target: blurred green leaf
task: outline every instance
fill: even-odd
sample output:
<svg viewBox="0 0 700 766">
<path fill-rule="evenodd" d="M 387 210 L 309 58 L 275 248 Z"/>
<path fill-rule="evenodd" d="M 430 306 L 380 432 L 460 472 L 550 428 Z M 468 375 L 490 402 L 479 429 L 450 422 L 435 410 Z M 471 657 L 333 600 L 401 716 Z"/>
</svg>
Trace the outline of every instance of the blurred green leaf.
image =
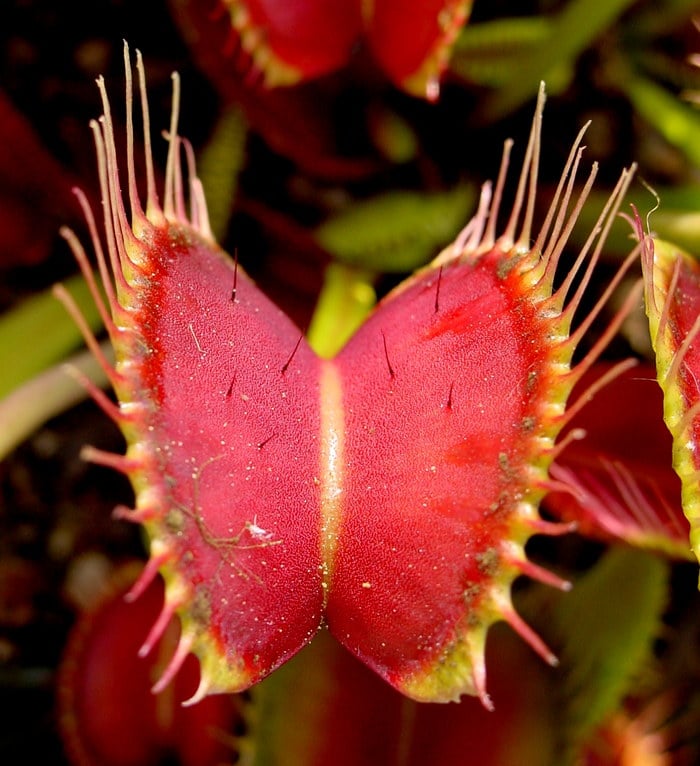
<svg viewBox="0 0 700 766">
<path fill-rule="evenodd" d="M 108 383 L 107 375 L 90 351 L 84 351 L 68 359 L 66 363 L 49 368 L 13 390 L 10 394 L 0 400 L 0 460 L 7 456 L 14 448 L 31 436 L 33 432 L 48 420 L 84 400 L 87 396 L 86 389 L 67 372 L 66 364 L 77 370 L 92 381 L 97 387 L 105 387 Z M 112 356 L 111 345 L 105 344 L 102 349 L 108 359 Z"/>
<path fill-rule="evenodd" d="M 700 167 L 700 115 L 697 110 L 654 82 L 641 76 L 631 75 L 625 78 L 625 91 L 637 111 L 652 126 L 670 143 L 682 152 L 696 167 Z"/>
<path fill-rule="evenodd" d="M 373 143 L 384 157 L 395 163 L 405 163 L 415 158 L 419 151 L 419 143 L 415 132 L 410 123 L 397 112 L 382 104 L 378 103 L 372 105 L 369 114 L 368 126 Z"/>
<path fill-rule="evenodd" d="M 524 56 L 530 56 L 535 48 L 547 42 L 551 34 L 552 20 L 544 16 L 508 18 L 466 25 L 462 30 L 456 44 L 449 64 L 450 70 L 469 81 L 481 86 L 496 87 L 502 86 L 512 79 L 514 66 L 518 66 Z"/>
<path fill-rule="evenodd" d="M 573 65 L 575 59 L 597 39 L 634 0 L 570 0 L 563 10 L 552 19 L 548 37 L 538 45 L 526 48 L 518 58 L 510 62 L 511 78 L 487 100 L 482 111 L 482 120 L 493 121 L 512 112 L 523 104 L 536 93 L 541 81 L 547 81 L 553 72 L 561 71 L 562 65 Z"/>
<path fill-rule="evenodd" d="M 324 282 L 307 335 L 309 343 L 320 356 L 331 357 L 341 349 L 359 327 L 376 302 L 376 296 L 373 285 L 377 275 L 373 272 L 353 268 L 341 263 L 332 263 L 325 269 Z"/>
<path fill-rule="evenodd" d="M 245 161 L 245 151 L 247 135 L 247 126 L 242 110 L 236 107 L 229 107 L 219 118 L 205 148 L 200 154 L 197 161 L 197 171 L 205 191 L 211 229 L 218 242 L 223 240 L 229 221 L 238 186 L 238 178 Z"/>
<path fill-rule="evenodd" d="M 63 359 L 82 343 L 82 336 L 72 319 L 49 289 L 26 300 L 0 318 L 0 368 L 3 372 L 0 378 L 0 398 L 4 397 L 13 390 L 50 366 Z M 96 332 L 102 327 L 102 321 L 83 276 L 75 276 L 64 283 L 92 330 Z"/>
<path fill-rule="evenodd" d="M 439 248 L 451 241 L 465 224 L 476 197 L 474 187 L 462 184 L 449 191 L 428 193 L 410 192 L 390 192 L 354 204 L 329 219 L 317 228 L 315 235 L 317 242 L 339 261 L 351 266 L 378 272 L 399 273 L 412 271 L 429 261 Z"/>
<path fill-rule="evenodd" d="M 635 15 L 630 30 L 636 39 L 658 37 L 664 35 L 677 28 L 686 24 L 690 18 L 700 10 L 700 3 L 696 0 L 655 0 L 655 2 L 647 4 L 640 4 L 639 10 Z"/>
<path fill-rule="evenodd" d="M 561 736 L 568 758 L 612 710 L 616 709 L 628 690 L 631 681 L 650 654 L 652 643 L 659 633 L 662 615 L 667 599 L 668 564 L 660 558 L 631 548 L 621 547 L 610 549 L 590 572 L 577 582 L 572 592 L 561 598 L 552 614 L 551 628 L 559 643 L 562 705 L 565 711 Z"/>
</svg>

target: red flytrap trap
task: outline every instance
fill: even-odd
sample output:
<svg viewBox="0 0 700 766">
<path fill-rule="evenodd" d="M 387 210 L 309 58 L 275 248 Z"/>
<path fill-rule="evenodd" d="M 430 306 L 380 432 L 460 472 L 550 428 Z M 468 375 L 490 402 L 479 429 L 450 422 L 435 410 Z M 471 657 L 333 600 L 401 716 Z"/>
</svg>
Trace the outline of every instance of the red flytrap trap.
<svg viewBox="0 0 700 766">
<path fill-rule="evenodd" d="M 537 506 L 549 490 L 567 488 L 548 476 L 548 468 L 567 442 L 582 435 L 575 429 L 557 442 L 558 434 L 597 389 L 634 362 L 614 366 L 567 410 L 570 390 L 594 363 L 642 295 L 639 283 L 591 350 L 572 366 L 573 353 L 640 252 L 632 251 L 592 310 L 572 324 L 633 174 L 626 169 L 570 271 L 560 274 L 559 259 L 596 176 L 595 165 L 579 193 L 574 192 L 583 132 L 575 140 L 552 203 L 539 230 L 534 225 L 544 90 L 540 94 L 512 208 L 504 224 L 500 221 L 511 144 L 507 142 L 496 185 L 485 184 L 475 216 L 452 245 L 385 297 L 347 345 L 332 359 L 317 356 L 298 329 L 212 240 L 203 193 L 187 142 L 177 135 L 179 87 L 176 76 L 163 202 L 154 182 L 144 70 L 137 53 L 138 89 L 144 132 L 147 187 L 144 206 L 136 185 L 131 64 L 126 51 L 126 202 L 107 93 L 100 80 L 104 116 L 93 124 L 104 210 L 100 228 L 81 194 L 105 299 L 83 248 L 71 231 L 64 232 L 91 288 L 114 349 L 115 363 L 109 363 L 65 290 L 57 290 L 115 387 L 118 405 L 85 380 L 92 397 L 122 429 L 128 444 L 125 456 L 85 448 L 86 458 L 124 472 L 134 485 L 135 508 L 117 510 L 118 516 L 144 526 L 151 558 L 130 596 L 136 598 L 160 571 L 166 581 L 165 604 L 141 651 L 150 651 L 176 612 L 183 626 L 178 646 L 155 690 L 164 689 L 191 651 L 200 659 L 201 681 L 191 703 L 210 693 L 243 691 L 289 659 L 324 629 L 395 688 L 417 701 L 445 702 L 473 693 L 489 708 L 484 653 L 486 634 L 493 623 L 504 619 L 550 664 L 557 659 L 512 607 L 511 585 L 522 574 L 566 590 L 569 584 L 529 561 L 523 548 L 533 534 L 559 535 L 573 527 L 541 519 Z"/>
</svg>

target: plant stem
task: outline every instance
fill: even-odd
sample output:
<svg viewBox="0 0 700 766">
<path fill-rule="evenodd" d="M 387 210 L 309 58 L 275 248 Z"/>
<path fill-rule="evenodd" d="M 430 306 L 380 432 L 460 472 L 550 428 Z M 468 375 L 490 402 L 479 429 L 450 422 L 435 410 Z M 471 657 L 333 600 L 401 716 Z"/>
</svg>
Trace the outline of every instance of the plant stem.
<svg viewBox="0 0 700 766">
<path fill-rule="evenodd" d="M 324 283 L 315 308 L 308 332 L 309 343 L 320 356 L 327 358 L 334 356 L 345 344 L 364 320 L 375 304 L 376 298 L 374 287 L 376 273 L 371 271 L 336 262 L 327 267 L 324 277 Z"/>
</svg>

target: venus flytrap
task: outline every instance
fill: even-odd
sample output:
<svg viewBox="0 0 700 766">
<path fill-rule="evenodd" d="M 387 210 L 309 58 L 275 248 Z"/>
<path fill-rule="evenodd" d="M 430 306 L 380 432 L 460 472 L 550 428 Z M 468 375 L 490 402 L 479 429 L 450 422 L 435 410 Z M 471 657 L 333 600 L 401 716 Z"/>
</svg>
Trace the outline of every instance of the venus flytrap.
<svg viewBox="0 0 700 766">
<path fill-rule="evenodd" d="M 529 561 L 523 549 L 532 534 L 566 534 L 572 526 L 543 520 L 536 511 L 546 491 L 563 485 L 549 476 L 550 464 L 578 431 L 561 441 L 556 438 L 582 405 L 565 409 L 571 388 L 593 365 L 640 296 L 639 284 L 584 358 L 572 364 L 575 349 L 639 254 L 632 252 L 588 315 L 574 320 L 633 174 L 625 171 L 569 272 L 559 276 L 559 260 L 595 177 L 595 166 L 579 194 L 574 194 L 583 130 L 575 141 L 542 227 L 534 227 L 544 94 L 541 90 L 512 210 L 501 210 L 511 147 L 507 142 L 497 184 L 484 186 L 476 215 L 452 245 L 386 296 L 335 357 L 321 358 L 289 319 L 266 298 L 238 265 L 217 247 L 209 230 L 206 206 L 187 143 L 177 133 L 179 86 L 175 83 L 163 203 L 154 182 L 144 68 L 137 54 L 138 90 L 144 126 L 147 176 L 146 205 L 141 202 L 135 178 L 131 64 L 125 49 L 127 115 L 126 202 L 107 93 L 100 82 L 104 116 L 93 124 L 104 210 L 100 235 L 87 203 L 83 203 L 107 300 L 93 292 L 115 351 L 115 364 L 108 363 L 70 298 L 58 289 L 116 390 L 118 407 L 87 382 L 93 397 L 123 430 L 128 446 L 124 456 L 86 448 L 85 457 L 124 472 L 134 485 L 135 508 L 118 510 L 119 517 L 144 525 L 151 557 L 131 596 L 137 599 L 160 570 L 166 580 L 165 603 L 141 650 L 147 654 L 176 612 L 182 625 L 180 641 L 155 690 L 164 689 L 191 651 L 200 658 L 201 682 L 190 703 L 211 693 L 241 691 L 260 681 L 326 629 L 347 649 L 399 691 L 417 701 L 446 702 L 471 693 L 490 709 L 485 660 L 485 639 L 492 623 L 505 620 L 547 663 L 556 664 L 555 655 L 516 612 L 509 595 L 513 581 L 523 574 L 566 591 L 569 583 Z M 89 284 L 95 285 L 88 256 L 73 234 L 65 234 Z M 624 362 L 590 387 L 584 399 L 629 365 Z"/>
<path fill-rule="evenodd" d="M 563 437 L 572 429 L 584 429 L 586 439 L 570 441 L 550 469 L 550 475 L 567 485 L 566 491 L 551 491 L 544 500 L 544 508 L 558 519 L 576 522 L 578 534 L 610 544 L 625 543 L 632 546 L 661 553 L 672 559 L 685 560 L 694 558 L 688 542 L 689 526 L 680 505 L 680 479 L 671 469 L 672 441 L 663 421 L 663 395 L 656 382 L 656 371 L 650 363 L 640 363 L 619 375 L 599 392 L 593 401 L 580 408 L 565 430 Z M 610 372 L 611 362 L 596 364 L 576 386 L 571 397 L 572 404 L 576 403 L 596 381 Z"/>
<path fill-rule="evenodd" d="M 697 445 L 700 432 L 700 391 L 698 387 L 698 372 L 700 365 L 697 341 L 700 330 L 700 268 L 696 259 L 672 244 L 654 239 L 643 232 L 640 226 L 639 235 L 644 247 L 643 264 L 645 284 L 645 302 L 651 337 L 655 352 L 657 376 L 664 395 L 664 420 L 673 438 L 673 465 L 682 483 L 682 505 L 690 526 L 690 546 L 696 557 L 700 558 L 699 517 L 700 498 L 698 488 L 700 465 Z"/>
<path fill-rule="evenodd" d="M 334 72 L 349 63 L 358 47 L 366 45 L 379 66 L 396 85 L 411 93 L 433 100 L 439 95 L 439 80 L 446 66 L 452 46 L 471 9 L 471 0 L 427 0 L 407 10 L 402 4 L 387 0 L 364 3 L 359 0 L 341 0 L 331 5 L 318 0 L 311 0 L 291 6 L 287 3 L 255 0 L 224 0 L 223 5 L 239 38 L 239 44 L 252 61 L 249 78 L 261 77 L 267 86 L 288 85 Z"/>
<path fill-rule="evenodd" d="M 153 695 L 150 690 L 153 677 L 159 675 L 177 643 L 178 629 L 175 619 L 166 627 L 158 644 L 148 657 L 139 657 L 137 653 L 145 632 L 161 610 L 163 582 L 155 579 L 135 603 L 128 603 L 124 597 L 142 570 L 141 562 L 131 561 L 114 568 L 95 601 L 83 612 L 71 633 L 56 680 L 58 717 L 66 753 L 71 763 L 84 766 L 136 766 L 175 760 L 180 766 L 221 766 L 233 763 L 235 752 L 233 731 L 240 727 L 242 700 L 232 695 L 214 695 L 193 708 L 181 705 L 197 686 L 198 670 L 195 658 L 189 657 L 165 694 Z"/>
</svg>

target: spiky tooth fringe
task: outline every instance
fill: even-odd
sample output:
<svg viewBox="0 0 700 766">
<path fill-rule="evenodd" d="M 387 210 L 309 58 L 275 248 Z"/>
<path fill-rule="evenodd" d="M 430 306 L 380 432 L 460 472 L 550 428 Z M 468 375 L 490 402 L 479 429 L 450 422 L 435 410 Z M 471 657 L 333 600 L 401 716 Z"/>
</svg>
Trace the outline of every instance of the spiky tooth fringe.
<svg viewBox="0 0 700 766">
<path fill-rule="evenodd" d="M 549 665 L 555 667 L 559 664 L 558 658 L 549 648 L 540 637 L 520 616 L 515 610 L 509 600 L 507 603 L 502 604 L 500 614 L 501 618 L 506 621 L 527 644 Z"/>
<path fill-rule="evenodd" d="M 139 577 L 126 595 L 126 601 L 133 602 L 138 598 L 156 578 L 161 567 L 171 560 L 172 556 L 170 552 L 165 550 L 159 554 L 152 552 L 150 557 L 143 569 Z"/>
<path fill-rule="evenodd" d="M 485 653 L 487 630 L 487 626 L 480 630 L 474 630 L 467 638 L 467 648 L 470 659 L 470 663 L 473 687 L 484 708 L 491 712 L 495 710 L 494 704 L 490 696 L 487 691 L 487 676 L 485 658 Z"/>
<path fill-rule="evenodd" d="M 191 653 L 194 642 L 194 638 L 190 634 L 185 634 L 180 638 L 175 651 L 160 677 L 153 686 L 151 690 L 153 694 L 159 694 L 171 683 L 181 668 L 187 657 Z"/>
<path fill-rule="evenodd" d="M 176 614 L 177 610 L 181 607 L 183 602 L 174 598 L 171 590 L 167 595 L 166 599 L 160 612 L 138 652 L 139 657 L 147 657 L 163 636 L 169 624 Z"/>
<path fill-rule="evenodd" d="M 537 565 L 523 556 L 510 558 L 507 563 L 519 571 L 519 573 L 539 582 L 543 584 L 548 585 L 564 592 L 569 592 L 572 588 L 572 583 L 560 577 L 551 571 Z"/>
<path fill-rule="evenodd" d="M 150 521 L 158 517 L 159 511 L 154 508 L 143 505 L 138 508 L 133 508 L 123 505 L 119 505 L 114 508 L 112 515 L 115 520 L 126 521 L 131 523 L 140 524 Z"/>
<path fill-rule="evenodd" d="M 579 525 L 575 522 L 553 522 L 538 518 L 530 521 L 529 524 L 535 533 L 544 534 L 550 536 L 560 536 L 576 532 Z M 567 484 L 566 491 L 571 491 Z M 556 491 L 562 491 L 560 488 Z"/>
<path fill-rule="evenodd" d="M 63 305 L 77 326 L 88 348 L 101 367 L 111 384 L 116 387 L 123 383 L 123 378 L 117 369 L 112 365 L 103 352 L 95 336 L 73 298 L 63 285 L 59 284 L 53 286 L 53 294 Z"/>
<path fill-rule="evenodd" d="M 128 476 L 141 469 L 142 465 L 141 461 L 119 454 L 105 451 L 86 444 L 80 451 L 81 458 L 87 462 L 111 468 L 123 474 Z"/>
</svg>

